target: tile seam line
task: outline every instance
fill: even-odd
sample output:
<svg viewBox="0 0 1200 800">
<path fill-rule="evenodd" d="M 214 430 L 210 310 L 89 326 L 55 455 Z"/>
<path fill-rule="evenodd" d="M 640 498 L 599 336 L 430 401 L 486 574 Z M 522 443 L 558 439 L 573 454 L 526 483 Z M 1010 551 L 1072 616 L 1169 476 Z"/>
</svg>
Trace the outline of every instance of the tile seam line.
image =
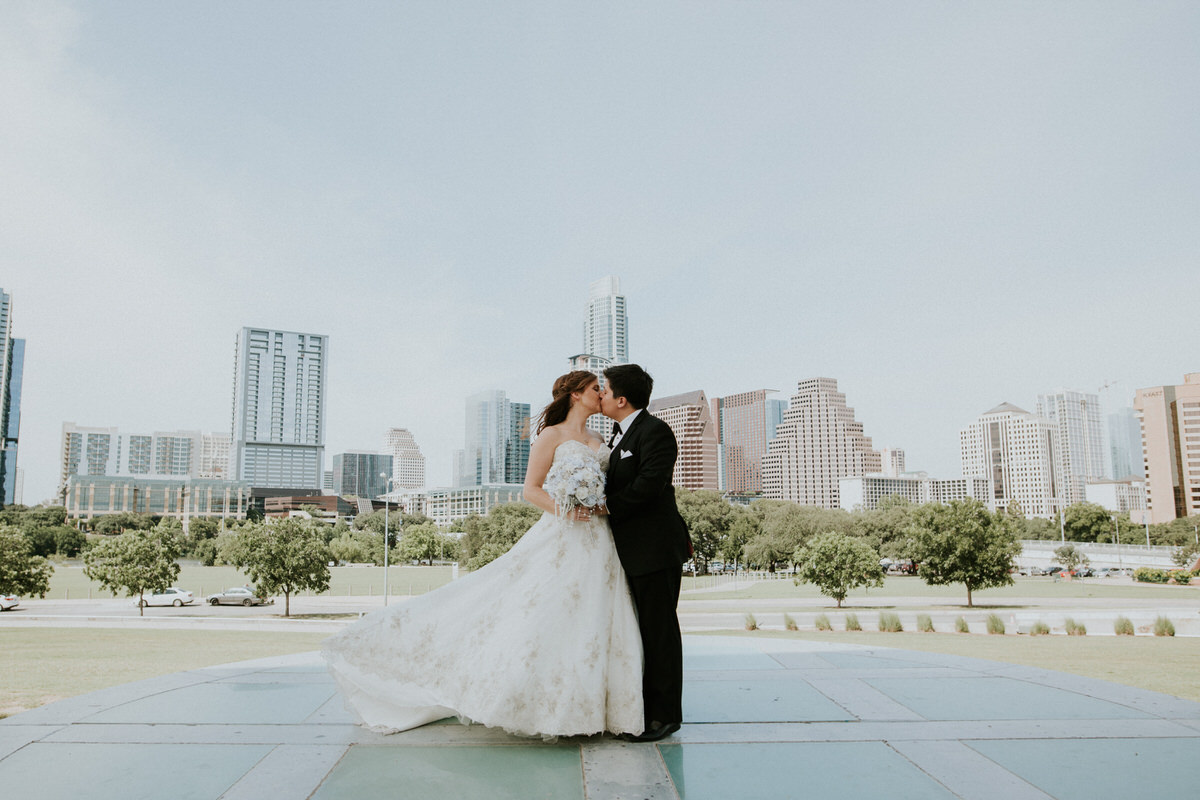
<svg viewBox="0 0 1200 800">
<path fill-rule="evenodd" d="M 1006 773 L 1037 792 L 1045 792 L 1041 788 L 1033 784 L 1023 777 L 1000 764 L 968 744 L 963 740 L 954 740 L 966 747 L 973 753 L 991 763 Z M 952 788 L 928 773 L 919 765 L 907 758 L 905 754 L 895 749 L 892 745 L 892 740 L 885 740 L 884 743 L 894 752 L 905 758 L 924 774 L 941 784 L 956 797 L 963 797 Z M 903 739 L 897 739 L 893 741 L 908 741 Z"/>
<path fill-rule="evenodd" d="M 320 778 L 309 793 L 305 795 L 304 800 L 311 800 L 321 788 L 332 773 L 339 767 L 349 754 L 356 744 L 352 743 L 345 747 L 341 755 Z"/>
</svg>

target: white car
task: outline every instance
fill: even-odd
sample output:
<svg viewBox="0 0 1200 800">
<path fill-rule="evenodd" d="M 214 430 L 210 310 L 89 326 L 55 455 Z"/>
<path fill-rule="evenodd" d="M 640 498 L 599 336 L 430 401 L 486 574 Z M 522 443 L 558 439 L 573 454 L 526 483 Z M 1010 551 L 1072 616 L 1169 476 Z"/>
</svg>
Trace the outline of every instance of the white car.
<svg viewBox="0 0 1200 800">
<path fill-rule="evenodd" d="M 135 601 L 135 605 L 148 606 L 163 606 L 172 605 L 177 607 L 194 602 L 194 597 L 192 592 L 173 587 L 159 592 L 155 592 L 144 595 L 140 600 Z"/>
<path fill-rule="evenodd" d="M 16 595 L 6 594 L 0 594 L 0 611 L 7 611 L 19 605 L 19 599 Z"/>
</svg>

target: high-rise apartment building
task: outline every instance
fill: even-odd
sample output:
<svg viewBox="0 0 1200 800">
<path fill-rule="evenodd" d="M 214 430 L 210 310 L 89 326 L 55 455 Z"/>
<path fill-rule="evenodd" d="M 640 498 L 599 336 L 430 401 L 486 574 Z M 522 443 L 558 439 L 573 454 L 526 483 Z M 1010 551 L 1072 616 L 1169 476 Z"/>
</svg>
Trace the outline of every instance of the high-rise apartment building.
<svg viewBox="0 0 1200 800">
<path fill-rule="evenodd" d="M 1182 385 L 1149 387 L 1137 390 L 1133 406 L 1140 415 L 1147 491 L 1147 505 L 1152 523 L 1163 523 L 1178 518 L 1200 514 L 1200 372 L 1186 374 Z"/>
<path fill-rule="evenodd" d="M 425 459 L 411 432 L 403 428 L 389 428 L 385 434 L 383 451 L 393 457 L 392 475 L 395 489 L 419 489 L 426 486 L 425 471 Z"/>
<path fill-rule="evenodd" d="M 0 507 L 15 503 L 17 495 L 18 468 L 17 464 L 22 380 L 25 345 L 25 340 L 12 338 L 12 307 L 11 296 L 0 288 Z"/>
<path fill-rule="evenodd" d="M 814 378 L 800 381 L 763 460 L 763 489 L 765 497 L 833 509 L 840 506 L 840 478 L 880 473 L 881 461 L 879 452 L 873 449 L 871 439 L 864 435 L 862 424 L 855 419 L 854 410 L 847 406 L 845 395 L 838 392 L 836 379 Z"/>
<path fill-rule="evenodd" d="M 841 508 L 850 511 L 858 509 L 870 511 L 877 508 L 880 502 L 886 498 L 899 496 L 914 504 L 938 503 L 947 504 L 952 501 L 973 498 L 986 503 L 990 501 L 990 481 L 983 478 L 967 478 L 933 479 L 922 473 L 901 475 L 870 475 L 842 478 L 839 482 L 839 495 Z"/>
<path fill-rule="evenodd" d="M 393 458 L 391 454 L 365 451 L 351 451 L 333 455 L 333 492 L 339 496 L 352 496 L 369 499 L 378 497 L 388 493 L 389 485 L 393 475 Z"/>
<path fill-rule="evenodd" d="M 235 364 L 231 459 L 235 478 L 261 488 L 322 488 L 325 422 L 324 407 L 329 338 L 323 335 L 246 327 L 238 334 Z"/>
<path fill-rule="evenodd" d="M 770 397 L 776 390 L 761 389 L 712 399 L 712 417 L 718 442 L 718 484 L 721 491 L 741 495 L 759 495 L 763 492 L 762 460 L 782 418 L 787 403 Z"/>
<path fill-rule="evenodd" d="M 1105 467 L 1107 450 L 1105 427 L 1098 395 L 1063 389 L 1051 394 L 1039 395 L 1037 401 L 1037 415 L 1050 421 L 1055 427 L 1057 440 L 1055 468 L 1059 485 L 1060 499 L 1064 506 L 1084 502 L 1086 498 L 1086 486 L 1088 482 L 1102 479 L 1106 473 Z"/>
<path fill-rule="evenodd" d="M 223 434 L 203 434 L 197 431 L 124 432 L 118 427 L 85 427 L 66 421 L 62 427 L 62 444 L 60 466 L 60 486 L 72 475 L 125 477 L 140 477 L 148 479 L 171 478 L 228 479 L 230 438 Z"/>
<path fill-rule="evenodd" d="M 478 486 L 488 484 L 523 484 L 528 464 L 530 444 L 530 404 L 510 402 L 505 393 L 499 390 L 489 390 L 469 397 L 466 402 L 464 449 L 455 453 L 455 487 Z"/>
<path fill-rule="evenodd" d="M 647 411 L 667 423 L 675 435 L 678 451 L 672 480 L 673 486 L 694 490 L 718 490 L 717 440 L 716 427 L 713 422 L 709 404 L 703 391 L 695 391 L 650 401 Z"/>
<path fill-rule="evenodd" d="M 995 510 L 1006 510 L 1015 503 L 1025 515 L 1049 518 L 1065 505 L 1057 478 L 1057 425 L 1050 420 L 1028 412 L 1009 403 L 1004 403 L 980 416 L 977 421 L 960 431 L 961 464 L 964 476 L 988 478 L 993 486 L 989 506 Z"/>
<path fill-rule="evenodd" d="M 626 299 L 620 292 L 619 279 L 613 275 L 590 283 L 588 305 L 584 324 L 583 353 L 605 359 L 614 364 L 629 363 L 628 330 Z"/>
</svg>

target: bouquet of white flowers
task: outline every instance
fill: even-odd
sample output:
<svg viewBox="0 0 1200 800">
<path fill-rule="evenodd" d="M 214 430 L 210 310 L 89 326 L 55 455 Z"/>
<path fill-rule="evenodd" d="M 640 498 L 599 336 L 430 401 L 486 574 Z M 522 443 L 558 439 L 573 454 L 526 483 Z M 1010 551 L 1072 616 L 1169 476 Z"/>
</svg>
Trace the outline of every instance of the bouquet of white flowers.
<svg viewBox="0 0 1200 800">
<path fill-rule="evenodd" d="M 577 507 L 591 507 L 599 505 L 604 498 L 605 476 L 598 461 L 581 453 L 566 453 L 559 456 L 552 466 L 544 482 L 544 488 L 555 502 L 557 513 L 561 516 Z"/>
</svg>

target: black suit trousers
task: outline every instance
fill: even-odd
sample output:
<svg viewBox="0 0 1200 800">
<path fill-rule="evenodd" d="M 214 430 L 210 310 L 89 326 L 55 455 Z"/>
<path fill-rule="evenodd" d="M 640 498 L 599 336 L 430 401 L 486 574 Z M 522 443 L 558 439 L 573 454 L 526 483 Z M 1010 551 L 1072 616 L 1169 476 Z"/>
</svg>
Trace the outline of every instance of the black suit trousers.
<svg viewBox="0 0 1200 800">
<path fill-rule="evenodd" d="M 652 722 L 667 723 L 682 722 L 682 693 L 683 683 L 681 634 L 677 614 L 677 608 L 681 585 L 681 569 L 676 567 L 627 578 L 638 619 L 644 650 L 643 693 L 647 729 Z"/>
</svg>

